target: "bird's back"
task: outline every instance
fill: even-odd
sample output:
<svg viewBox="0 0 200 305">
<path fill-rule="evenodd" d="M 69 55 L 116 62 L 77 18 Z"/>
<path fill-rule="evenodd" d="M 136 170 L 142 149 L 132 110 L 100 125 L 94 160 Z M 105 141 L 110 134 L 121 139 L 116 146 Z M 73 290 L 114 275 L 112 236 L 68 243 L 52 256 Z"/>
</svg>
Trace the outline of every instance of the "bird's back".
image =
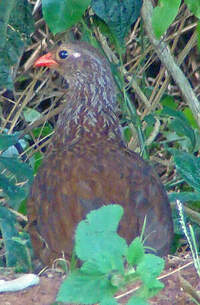
<svg viewBox="0 0 200 305">
<path fill-rule="evenodd" d="M 75 229 L 78 223 L 90 210 L 98 208 L 103 205 L 116 203 L 122 205 L 124 209 L 124 215 L 120 223 L 119 234 L 129 242 L 141 233 L 145 215 L 147 219 L 145 234 L 148 238 L 145 244 L 158 250 L 158 254 L 164 255 L 168 252 L 172 236 L 172 224 L 170 207 L 167 196 L 159 179 L 150 166 L 135 153 L 127 150 L 119 144 L 105 139 L 86 146 L 83 140 L 66 148 L 51 152 L 45 159 L 34 182 L 28 203 L 29 229 L 36 255 L 46 264 L 65 253 L 66 257 L 71 256 L 74 243 L 73 241 Z"/>
</svg>

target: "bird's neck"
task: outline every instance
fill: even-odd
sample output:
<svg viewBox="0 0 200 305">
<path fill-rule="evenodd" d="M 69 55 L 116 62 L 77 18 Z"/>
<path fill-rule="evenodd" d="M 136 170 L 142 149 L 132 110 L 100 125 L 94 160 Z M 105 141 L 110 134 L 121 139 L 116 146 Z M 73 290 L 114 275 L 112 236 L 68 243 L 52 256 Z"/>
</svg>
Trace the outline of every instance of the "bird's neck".
<svg viewBox="0 0 200 305">
<path fill-rule="evenodd" d="M 58 146 L 60 142 L 65 145 L 75 143 L 81 139 L 87 142 L 101 141 L 101 139 L 121 141 L 121 137 L 119 121 L 116 115 L 116 110 L 117 106 L 116 101 L 116 96 L 114 82 L 108 78 L 107 80 L 105 75 L 100 81 L 98 77 L 98 83 L 95 84 L 91 78 L 91 82 L 82 80 L 82 82 L 76 82 L 76 86 L 69 88 L 67 92 L 66 107 L 59 117 L 56 130 L 56 141 Z"/>
</svg>

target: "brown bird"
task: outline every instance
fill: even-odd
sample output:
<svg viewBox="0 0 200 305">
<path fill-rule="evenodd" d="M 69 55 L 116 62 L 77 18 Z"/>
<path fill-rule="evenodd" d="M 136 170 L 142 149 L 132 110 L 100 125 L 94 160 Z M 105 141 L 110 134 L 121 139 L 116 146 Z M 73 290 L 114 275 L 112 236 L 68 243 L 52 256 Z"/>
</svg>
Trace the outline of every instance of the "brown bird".
<svg viewBox="0 0 200 305">
<path fill-rule="evenodd" d="M 42 165 L 35 179 L 27 205 L 28 209 L 29 230 L 36 256 L 45 264 L 51 263 L 53 259 L 61 257 L 63 252 L 68 259 L 73 251 L 75 229 L 79 221 L 83 219 L 90 210 L 98 208 L 103 205 L 116 203 L 122 205 L 124 209 L 124 214 L 119 227 L 119 234 L 126 239 L 128 243 L 141 233 L 145 215 L 147 219 L 145 231 L 146 240 L 145 245 L 155 248 L 160 256 L 168 253 L 172 237 L 172 221 L 170 207 L 166 193 L 156 173 L 139 155 L 127 149 L 122 139 L 119 122 L 116 112 L 117 107 L 115 86 L 108 62 L 96 49 L 86 43 L 74 42 L 60 45 L 36 61 L 35 66 L 46 66 L 56 70 L 62 75 L 66 89 L 66 107 L 59 116 L 55 132 Z"/>
</svg>

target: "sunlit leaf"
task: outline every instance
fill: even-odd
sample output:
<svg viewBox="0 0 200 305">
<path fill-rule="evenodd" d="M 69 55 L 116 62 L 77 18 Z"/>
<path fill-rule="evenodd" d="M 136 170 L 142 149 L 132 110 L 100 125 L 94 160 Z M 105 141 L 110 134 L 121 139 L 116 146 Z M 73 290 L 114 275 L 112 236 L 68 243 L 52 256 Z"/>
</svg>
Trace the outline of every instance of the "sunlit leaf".
<svg viewBox="0 0 200 305">
<path fill-rule="evenodd" d="M 66 30 L 74 25 L 81 20 L 82 16 L 89 5 L 90 4 L 90 0 L 67 0 L 63 1 L 53 0 L 42 0 L 42 9 L 44 18 L 48 25 L 50 29 L 54 34 L 65 31 Z"/>
<path fill-rule="evenodd" d="M 95 13 L 107 24 L 111 31 L 119 41 L 119 42 L 123 44 L 124 43 L 124 39 L 129 30 L 131 25 L 136 21 L 140 14 L 140 10 L 142 5 L 142 1 L 140 0 L 122 0 L 124 1 L 118 0 L 92 0 L 91 5 Z"/>
<path fill-rule="evenodd" d="M 181 0 L 159 0 L 158 5 L 154 8 L 152 18 L 152 25 L 154 30 L 155 36 L 159 39 L 166 31 L 173 21 L 177 14 L 181 3 Z"/>
<path fill-rule="evenodd" d="M 30 3 L 26 0 L 1 0 L 0 3 L 0 88 L 5 87 L 9 89 L 13 89 L 13 81 L 12 77 L 11 68 L 17 63 L 21 56 L 23 52 L 26 42 L 30 39 L 30 35 L 34 29 L 34 24 L 32 15 L 31 11 L 31 7 Z"/>
</svg>

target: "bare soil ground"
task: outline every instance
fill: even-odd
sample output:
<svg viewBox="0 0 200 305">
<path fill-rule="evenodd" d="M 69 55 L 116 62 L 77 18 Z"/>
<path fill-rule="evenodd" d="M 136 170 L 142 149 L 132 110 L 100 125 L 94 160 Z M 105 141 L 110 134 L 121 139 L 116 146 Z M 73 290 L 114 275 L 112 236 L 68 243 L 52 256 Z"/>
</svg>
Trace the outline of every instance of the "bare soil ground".
<svg viewBox="0 0 200 305">
<path fill-rule="evenodd" d="M 166 267 L 161 277 L 166 287 L 155 297 L 151 299 L 150 304 L 155 305 L 191 305 L 196 303 L 192 299 L 191 295 L 196 293 L 200 303 L 200 280 L 193 265 L 192 259 L 186 256 L 184 257 L 169 257 L 166 261 Z M 20 292 L 6 293 L 0 293 L 0 305 L 20 305 L 24 304 L 29 305 L 50 305 L 55 301 L 58 290 L 63 278 L 62 273 L 50 269 L 40 276 L 40 284 L 36 286 L 26 289 Z M 0 274 L 0 279 L 9 280 L 17 277 L 19 275 L 12 273 L 6 273 L 6 268 L 4 274 Z M 128 294 L 118 300 L 118 303 L 125 304 L 128 299 Z M 134 290 L 134 286 L 130 286 L 127 291 Z M 121 295 L 126 293 L 124 291 Z"/>
</svg>

